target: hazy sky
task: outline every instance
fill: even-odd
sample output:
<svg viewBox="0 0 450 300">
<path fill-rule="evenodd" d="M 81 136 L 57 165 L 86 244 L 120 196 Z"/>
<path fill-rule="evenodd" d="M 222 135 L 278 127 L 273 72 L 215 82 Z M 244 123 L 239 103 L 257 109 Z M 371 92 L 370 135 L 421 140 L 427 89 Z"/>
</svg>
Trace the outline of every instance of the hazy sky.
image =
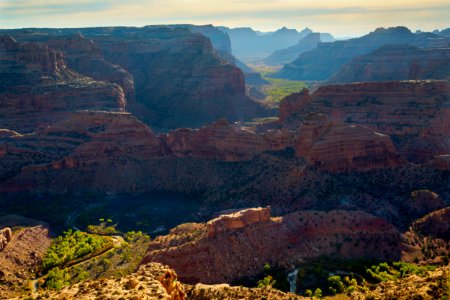
<svg viewBox="0 0 450 300">
<path fill-rule="evenodd" d="M 450 27 L 450 0 L 361 0 L 357 1 L 343 0 L 326 1 L 322 0 L 169 0 L 7 0 L 0 0 L 0 28 L 45 27 L 77 27 L 118 25 L 141 26 L 151 24 L 185 23 L 222 25 L 232 27 L 250 26 L 263 31 L 273 30 L 283 26 L 300 29 L 308 27 L 316 31 L 330 32 L 338 36 L 355 36 L 364 34 L 378 27 L 405 25 L 412 29 L 432 30 Z"/>
</svg>

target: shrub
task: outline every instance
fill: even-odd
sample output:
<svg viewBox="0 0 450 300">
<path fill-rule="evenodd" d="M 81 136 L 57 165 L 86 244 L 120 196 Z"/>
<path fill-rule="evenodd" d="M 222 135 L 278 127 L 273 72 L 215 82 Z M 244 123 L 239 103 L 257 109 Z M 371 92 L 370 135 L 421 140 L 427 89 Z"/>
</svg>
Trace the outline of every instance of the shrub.
<svg viewBox="0 0 450 300">
<path fill-rule="evenodd" d="M 48 273 L 45 283 L 45 286 L 50 289 L 61 290 L 64 286 L 68 286 L 69 284 L 70 276 L 66 269 L 60 270 L 58 267 L 51 269 Z"/>
<path fill-rule="evenodd" d="M 78 231 L 73 231 L 70 229 L 61 236 L 57 237 L 49 248 L 43 260 L 43 267 L 45 270 L 53 268 L 57 266 L 63 265 L 71 261 L 75 260 L 93 252 L 97 251 L 105 247 L 111 243 L 111 238 L 98 236 Z"/>
</svg>

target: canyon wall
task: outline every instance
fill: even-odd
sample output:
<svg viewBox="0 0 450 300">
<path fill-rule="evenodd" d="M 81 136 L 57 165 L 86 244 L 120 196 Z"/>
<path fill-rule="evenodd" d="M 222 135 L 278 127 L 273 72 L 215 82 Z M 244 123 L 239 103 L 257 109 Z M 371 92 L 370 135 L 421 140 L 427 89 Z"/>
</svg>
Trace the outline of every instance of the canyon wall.
<svg viewBox="0 0 450 300">
<path fill-rule="evenodd" d="M 379 28 L 372 32 L 364 36 L 347 40 L 319 44 L 317 48 L 302 54 L 294 61 L 286 65 L 277 73 L 277 77 L 285 78 L 295 80 L 326 80 L 336 73 L 344 65 L 348 63 L 357 56 L 365 55 L 378 48 L 384 45 L 397 44 L 409 44 L 414 46 L 423 48 L 440 47 L 448 47 L 450 43 L 450 39 L 446 38 L 430 33 L 412 33 L 407 27 L 394 27 L 390 28 Z"/>
<path fill-rule="evenodd" d="M 328 80 L 327 84 L 376 81 L 404 80 L 435 79 L 450 79 L 450 47 L 444 48 L 419 48 L 409 45 L 386 45 L 377 49 L 366 55 L 358 57 L 342 67 L 337 73 Z"/>
<path fill-rule="evenodd" d="M 0 127 L 21 132 L 30 132 L 65 119 L 72 112 L 84 109 L 93 109 L 117 111 L 125 110 L 126 100 L 122 88 L 117 85 L 111 83 L 95 81 L 79 74 L 69 69 L 61 52 L 50 49 L 46 44 L 36 43 L 19 43 L 9 36 L 1 36 L 0 41 L 0 52 L 1 56 L 0 73 Z"/>
<path fill-rule="evenodd" d="M 412 161 L 422 162 L 431 160 L 434 155 L 446 154 L 450 151 L 449 126 L 449 110 L 450 86 L 448 81 L 393 81 L 389 82 L 358 83 L 354 84 L 323 86 L 311 94 L 306 90 L 302 92 L 288 96 L 280 103 L 280 121 L 288 127 L 297 128 L 302 122 L 306 115 L 312 112 L 324 114 L 332 119 L 351 125 L 362 125 L 382 134 L 386 134 L 392 137 L 399 153 L 405 158 Z"/>
</svg>

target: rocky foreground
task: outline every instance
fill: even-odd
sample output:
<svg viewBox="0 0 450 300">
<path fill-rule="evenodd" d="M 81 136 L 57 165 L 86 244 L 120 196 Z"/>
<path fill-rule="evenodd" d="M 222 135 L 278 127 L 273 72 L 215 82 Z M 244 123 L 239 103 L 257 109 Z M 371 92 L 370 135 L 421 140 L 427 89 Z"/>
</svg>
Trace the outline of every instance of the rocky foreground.
<svg viewBox="0 0 450 300">
<path fill-rule="evenodd" d="M 195 300 L 218 299 L 275 299 L 303 299 L 303 297 L 269 288 L 255 288 L 233 287 L 226 284 L 218 285 L 207 285 L 201 284 L 193 285 L 185 285 L 177 280 L 177 274 L 170 268 L 157 263 L 150 263 L 140 267 L 135 273 L 118 279 L 110 279 L 90 280 L 65 288 L 58 292 L 43 293 L 42 297 L 48 297 L 52 299 L 95 299 L 98 297 L 109 299 L 145 299 L 151 300 L 155 299 L 174 300 L 192 299 Z"/>
</svg>

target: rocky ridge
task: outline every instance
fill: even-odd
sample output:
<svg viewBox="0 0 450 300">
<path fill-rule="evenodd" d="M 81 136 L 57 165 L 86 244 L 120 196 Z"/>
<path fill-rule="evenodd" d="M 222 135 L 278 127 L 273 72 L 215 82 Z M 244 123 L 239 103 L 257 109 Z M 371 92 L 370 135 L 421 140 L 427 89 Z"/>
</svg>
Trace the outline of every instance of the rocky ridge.
<svg viewBox="0 0 450 300">
<path fill-rule="evenodd" d="M 392 81 L 376 83 L 360 83 L 341 85 L 333 85 L 321 87 L 311 94 L 306 90 L 286 97 L 280 104 L 280 121 L 287 126 L 294 128 L 298 127 L 306 116 L 312 112 L 323 114 L 339 122 L 344 122 L 349 125 L 359 125 L 366 126 L 379 133 L 388 135 L 392 137 L 399 153 L 405 158 L 409 160 L 422 162 L 431 160 L 436 155 L 446 155 L 450 150 L 448 124 L 450 86 L 447 81 Z"/>
<path fill-rule="evenodd" d="M 51 124 L 65 119 L 72 112 L 82 109 L 96 109 L 116 111 L 121 111 L 125 109 L 126 101 L 122 88 L 114 84 L 96 81 L 78 74 L 68 68 L 62 53 L 51 49 L 45 44 L 32 42 L 28 43 L 17 42 L 11 36 L 1 36 L 0 41 L 1 62 L 0 71 L 0 127 L 21 132 L 28 132 L 33 131 L 37 128 L 43 128 Z"/>
<path fill-rule="evenodd" d="M 223 215 L 206 223 L 188 223 L 172 229 L 169 235 L 158 237 L 150 243 L 147 254 L 141 263 L 158 262 L 169 265 L 175 269 L 181 280 L 190 283 L 210 283 L 233 282 L 245 276 L 252 277 L 261 273 L 264 264 L 269 263 L 274 266 L 289 268 L 304 259 L 324 255 L 339 255 L 339 257 L 391 259 L 397 259 L 399 254 L 399 234 L 395 228 L 384 220 L 359 211 L 300 211 L 281 217 L 270 217 L 270 207 L 245 210 L 227 215 Z"/>
<path fill-rule="evenodd" d="M 223 117 L 232 120 L 244 120 L 269 115 L 270 112 L 246 96 L 244 76 L 241 70 L 233 65 L 234 61 L 229 62 L 220 56 L 228 51 L 214 49 L 209 39 L 200 33 L 216 36 L 219 31 L 215 28 L 190 26 L 147 26 L 142 28 L 128 27 L 102 27 L 98 28 L 9 30 L 3 31 L 14 36 L 21 41 L 42 42 L 62 52 L 67 59 L 68 65 L 81 74 L 100 80 L 115 83 L 121 86 L 128 100 L 127 109 L 153 128 L 165 131 L 181 127 L 199 127 Z M 227 49 L 226 34 L 224 38 L 214 39 L 214 44 L 221 49 Z"/>
<path fill-rule="evenodd" d="M 107 279 L 89 280 L 66 287 L 58 292 L 42 292 L 39 296 L 55 299 L 66 299 L 70 298 L 83 299 L 94 299 L 99 296 L 115 299 L 125 298 L 128 299 L 147 299 L 182 300 L 186 299 L 197 300 L 215 299 L 224 298 L 232 300 L 245 299 L 250 299 L 254 300 L 266 298 L 275 300 L 282 299 L 301 299 L 303 298 L 293 294 L 283 292 L 269 288 L 256 288 L 232 287 L 226 284 L 216 285 L 208 285 L 200 284 L 193 286 L 184 284 L 178 281 L 177 275 L 173 270 L 166 266 L 156 263 L 149 263 L 140 267 L 135 273 L 116 279 Z"/>
<path fill-rule="evenodd" d="M 450 79 L 450 48 L 419 48 L 409 45 L 386 45 L 377 49 L 366 55 L 358 57 L 342 67 L 339 71 L 328 80 L 327 84 L 358 82 L 378 81 L 399 80 Z"/>
<path fill-rule="evenodd" d="M 348 63 L 357 56 L 365 55 L 378 48 L 384 45 L 397 44 L 409 44 L 421 48 L 444 47 L 448 47 L 450 43 L 450 39 L 430 33 L 412 33 L 407 27 L 393 27 L 391 28 L 379 28 L 363 37 L 329 43 L 322 43 L 316 48 L 308 52 L 301 54 L 299 58 L 283 67 L 277 74 L 278 77 L 296 80 L 326 80 L 336 73 L 344 65 Z"/>
</svg>

